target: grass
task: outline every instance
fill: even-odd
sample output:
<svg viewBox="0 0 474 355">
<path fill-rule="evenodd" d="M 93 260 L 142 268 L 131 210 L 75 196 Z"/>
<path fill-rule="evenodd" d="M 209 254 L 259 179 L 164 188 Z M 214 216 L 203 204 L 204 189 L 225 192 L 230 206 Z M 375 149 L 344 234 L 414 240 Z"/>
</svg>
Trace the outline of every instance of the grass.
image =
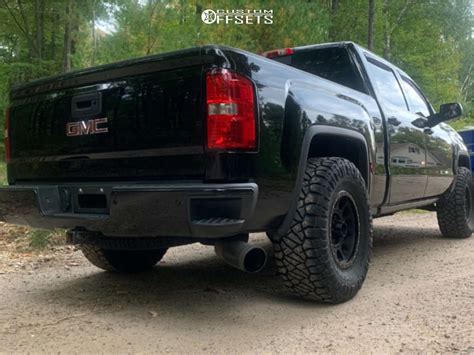
<svg viewBox="0 0 474 355">
<path fill-rule="evenodd" d="M 41 251 L 53 246 L 63 245 L 65 240 L 64 234 L 64 230 L 59 230 L 52 231 L 29 228 L 22 227 L 14 228 L 8 229 L 8 234 L 7 239 L 15 243 L 17 251 L 22 252 L 28 252 Z M 6 164 L 2 159 L 0 162 L 0 185 L 7 185 Z M 4 145 L 0 143 L 0 156 L 3 155 Z"/>
<path fill-rule="evenodd" d="M 14 251 L 18 253 L 39 253 L 53 247 L 64 245 L 65 239 L 65 230 L 57 229 L 53 231 L 36 229 L 31 228 L 24 226 L 1 224 L 0 229 L 0 250 L 7 250 Z"/>
<path fill-rule="evenodd" d="M 4 161 L 1 161 L 0 164 L 0 185 L 6 185 L 7 183 L 6 169 L 6 165 Z"/>
<path fill-rule="evenodd" d="M 2 140 L 0 143 L 0 158 L 1 156 L 0 165 L 0 185 L 6 185 L 7 183 L 6 165 L 4 159 L 5 154 L 4 153 L 4 144 Z"/>
<path fill-rule="evenodd" d="M 398 213 L 406 215 L 420 214 L 424 214 L 429 213 L 431 212 L 427 210 L 417 209 L 410 209 L 408 210 L 401 211 Z"/>
<path fill-rule="evenodd" d="M 63 245 L 65 240 L 64 231 L 59 229 L 52 231 L 36 229 L 32 229 L 27 233 L 28 245 L 28 249 L 32 251 L 39 251 L 44 250 L 50 247 L 56 246 Z"/>
</svg>

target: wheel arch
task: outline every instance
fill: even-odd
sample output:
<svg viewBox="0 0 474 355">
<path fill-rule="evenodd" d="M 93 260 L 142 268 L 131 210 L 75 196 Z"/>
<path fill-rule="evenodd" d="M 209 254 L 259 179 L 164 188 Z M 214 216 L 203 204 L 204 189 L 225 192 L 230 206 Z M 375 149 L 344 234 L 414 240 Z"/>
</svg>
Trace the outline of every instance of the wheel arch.
<svg viewBox="0 0 474 355">
<path fill-rule="evenodd" d="M 369 182 L 370 178 L 369 169 L 369 158 L 367 144 L 361 133 L 349 130 L 329 129 L 331 130 L 324 130 L 315 134 L 310 143 L 309 149 L 306 155 L 306 160 L 310 158 L 325 157 L 332 156 L 344 158 L 352 162 L 358 168 L 362 175 L 366 184 L 366 187 L 369 188 Z"/>
<path fill-rule="evenodd" d="M 306 166 L 306 162 L 309 158 L 334 156 L 347 159 L 353 163 L 360 171 L 368 190 L 370 189 L 370 167 L 369 150 L 367 142 L 363 134 L 357 131 L 351 129 L 333 126 L 317 125 L 309 126 L 305 133 L 301 150 L 298 167 L 296 181 L 292 195 L 290 207 L 283 221 L 277 231 L 276 235 L 279 236 L 283 235 L 289 227 L 296 209 L 299 194 L 301 187 Z M 339 140 L 336 144 L 332 144 L 335 140 Z"/>
</svg>

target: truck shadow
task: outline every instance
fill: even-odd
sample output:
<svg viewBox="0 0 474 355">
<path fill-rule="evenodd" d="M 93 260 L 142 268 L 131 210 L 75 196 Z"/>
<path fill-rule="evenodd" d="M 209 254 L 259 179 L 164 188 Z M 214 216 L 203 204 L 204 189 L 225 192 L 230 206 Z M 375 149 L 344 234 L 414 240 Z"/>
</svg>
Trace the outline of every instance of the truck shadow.
<svg viewBox="0 0 474 355">
<path fill-rule="evenodd" d="M 273 307 L 280 305 L 312 309 L 332 309 L 333 307 L 303 301 L 289 295 L 278 275 L 273 259 L 273 254 L 270 241 L 258 237 L 257 243 L 266 249 L 270 257 L 268 265 L 263 271 L 257 274 L 246 274 L 228 266 L 214 255 L 211 250 L 198 247 L 196 254 L 187 252 L 184 258 L 180 258 L 179 249 L 161 264 L 150 272 L 126 275 L 120 275 L 103 272 L 88 266 L 80 267 L 71 275 L 51 280 L 49 287 L 33 291 L 24 297 L 34 297 L 36 302 L 54 304 L 70 313 L 92 312 L 100 317 L 101 312 L 119 318 L 139 314 L 146 318 L 158 314 L 161 319 L 173 319 L 177 317 L 181 319 L 207 320 L 218 319 L 234 322 L 241 312 L 249 312 L 258 304 L 270 300 Z M 379 226 L 375 230 L 374 248 L 372 262 L 368 278 L 363 289 L 363 293 L 371 293 L 381 284 L 377 278 L 392 272 L 384 267 L 388 263 L 398 263 L 401 255 L 431 248 L 440 248 L 447 243 L 457 242 L 441 239 L 437 228 Z M 417 262 L 408 258 L 404 262 L 406 268 L 417 268 Z M 357 298 L 339 307 L 358 302 Z"/>
</svg>

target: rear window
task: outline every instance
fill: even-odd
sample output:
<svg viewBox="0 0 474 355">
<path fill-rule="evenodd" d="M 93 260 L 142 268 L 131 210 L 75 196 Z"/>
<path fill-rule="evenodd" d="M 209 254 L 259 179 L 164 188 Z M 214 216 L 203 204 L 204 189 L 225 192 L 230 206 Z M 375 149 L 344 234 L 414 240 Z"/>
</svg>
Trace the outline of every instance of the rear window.
<svg viewBox="0 0 474 355">
<path fill-rule="evenodd" d="M 364 83 L 359 73 L 355 68 L 353 63 L 346 48 L 336 47 L 328 48 L 313 48 L 298 50 L 292 55 L 275 58 L 275 60 L 329 80 L 334 82 L 362 92 L 367 93 Z"/>
</svg>

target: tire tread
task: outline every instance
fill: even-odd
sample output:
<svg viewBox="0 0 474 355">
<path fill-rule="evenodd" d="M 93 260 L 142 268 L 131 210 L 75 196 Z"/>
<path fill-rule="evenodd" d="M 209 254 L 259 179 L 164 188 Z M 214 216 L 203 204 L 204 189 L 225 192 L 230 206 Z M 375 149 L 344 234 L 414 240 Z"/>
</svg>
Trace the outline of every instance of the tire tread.
<svg viewBox="0 0 474 355">
<path fill-rule="evenodd" d="M 368 241 L 369 247 L 368 257 L 364 266 L 363 275 L 352 283 L 340 283 L 334 276 L 330 258 L 330 247 L 326 238 L 327 230 L 326 226 L 330 211 L 330 194 L 336 187 L 338 181 L 345 177 L 349 177 L 365 190 L 365 205 L 369 206 L 368 198 L 363 177 L 353 163 L 343 158 L 331 157 L 329 158 L 312 158 L 308 160 L 296 212 L 291 227 L 286 235 L 274 241 L 275 259 L 279 272 L 288 288 L 295 294 L 306 299 L 327 303 L 341 303 L 353 297 L 361 287 L 368 270 L 372 245 L 372 219 L 369 211 Z"/>
<path fill-rule="evenodd" d="M 466 185 L 472 185 L 472 178 L 470 170 L 464 167 L 459 167 L 454 182 L 454 187 L 443 195 L 436 204 L 438 224 L 443 237 L 457 239 L 471 237 L 472 231 L 468 221 L 465 216 L 465 191 Z M 472 192 L 472 187 L 470 191 Z"/>
</svg>

